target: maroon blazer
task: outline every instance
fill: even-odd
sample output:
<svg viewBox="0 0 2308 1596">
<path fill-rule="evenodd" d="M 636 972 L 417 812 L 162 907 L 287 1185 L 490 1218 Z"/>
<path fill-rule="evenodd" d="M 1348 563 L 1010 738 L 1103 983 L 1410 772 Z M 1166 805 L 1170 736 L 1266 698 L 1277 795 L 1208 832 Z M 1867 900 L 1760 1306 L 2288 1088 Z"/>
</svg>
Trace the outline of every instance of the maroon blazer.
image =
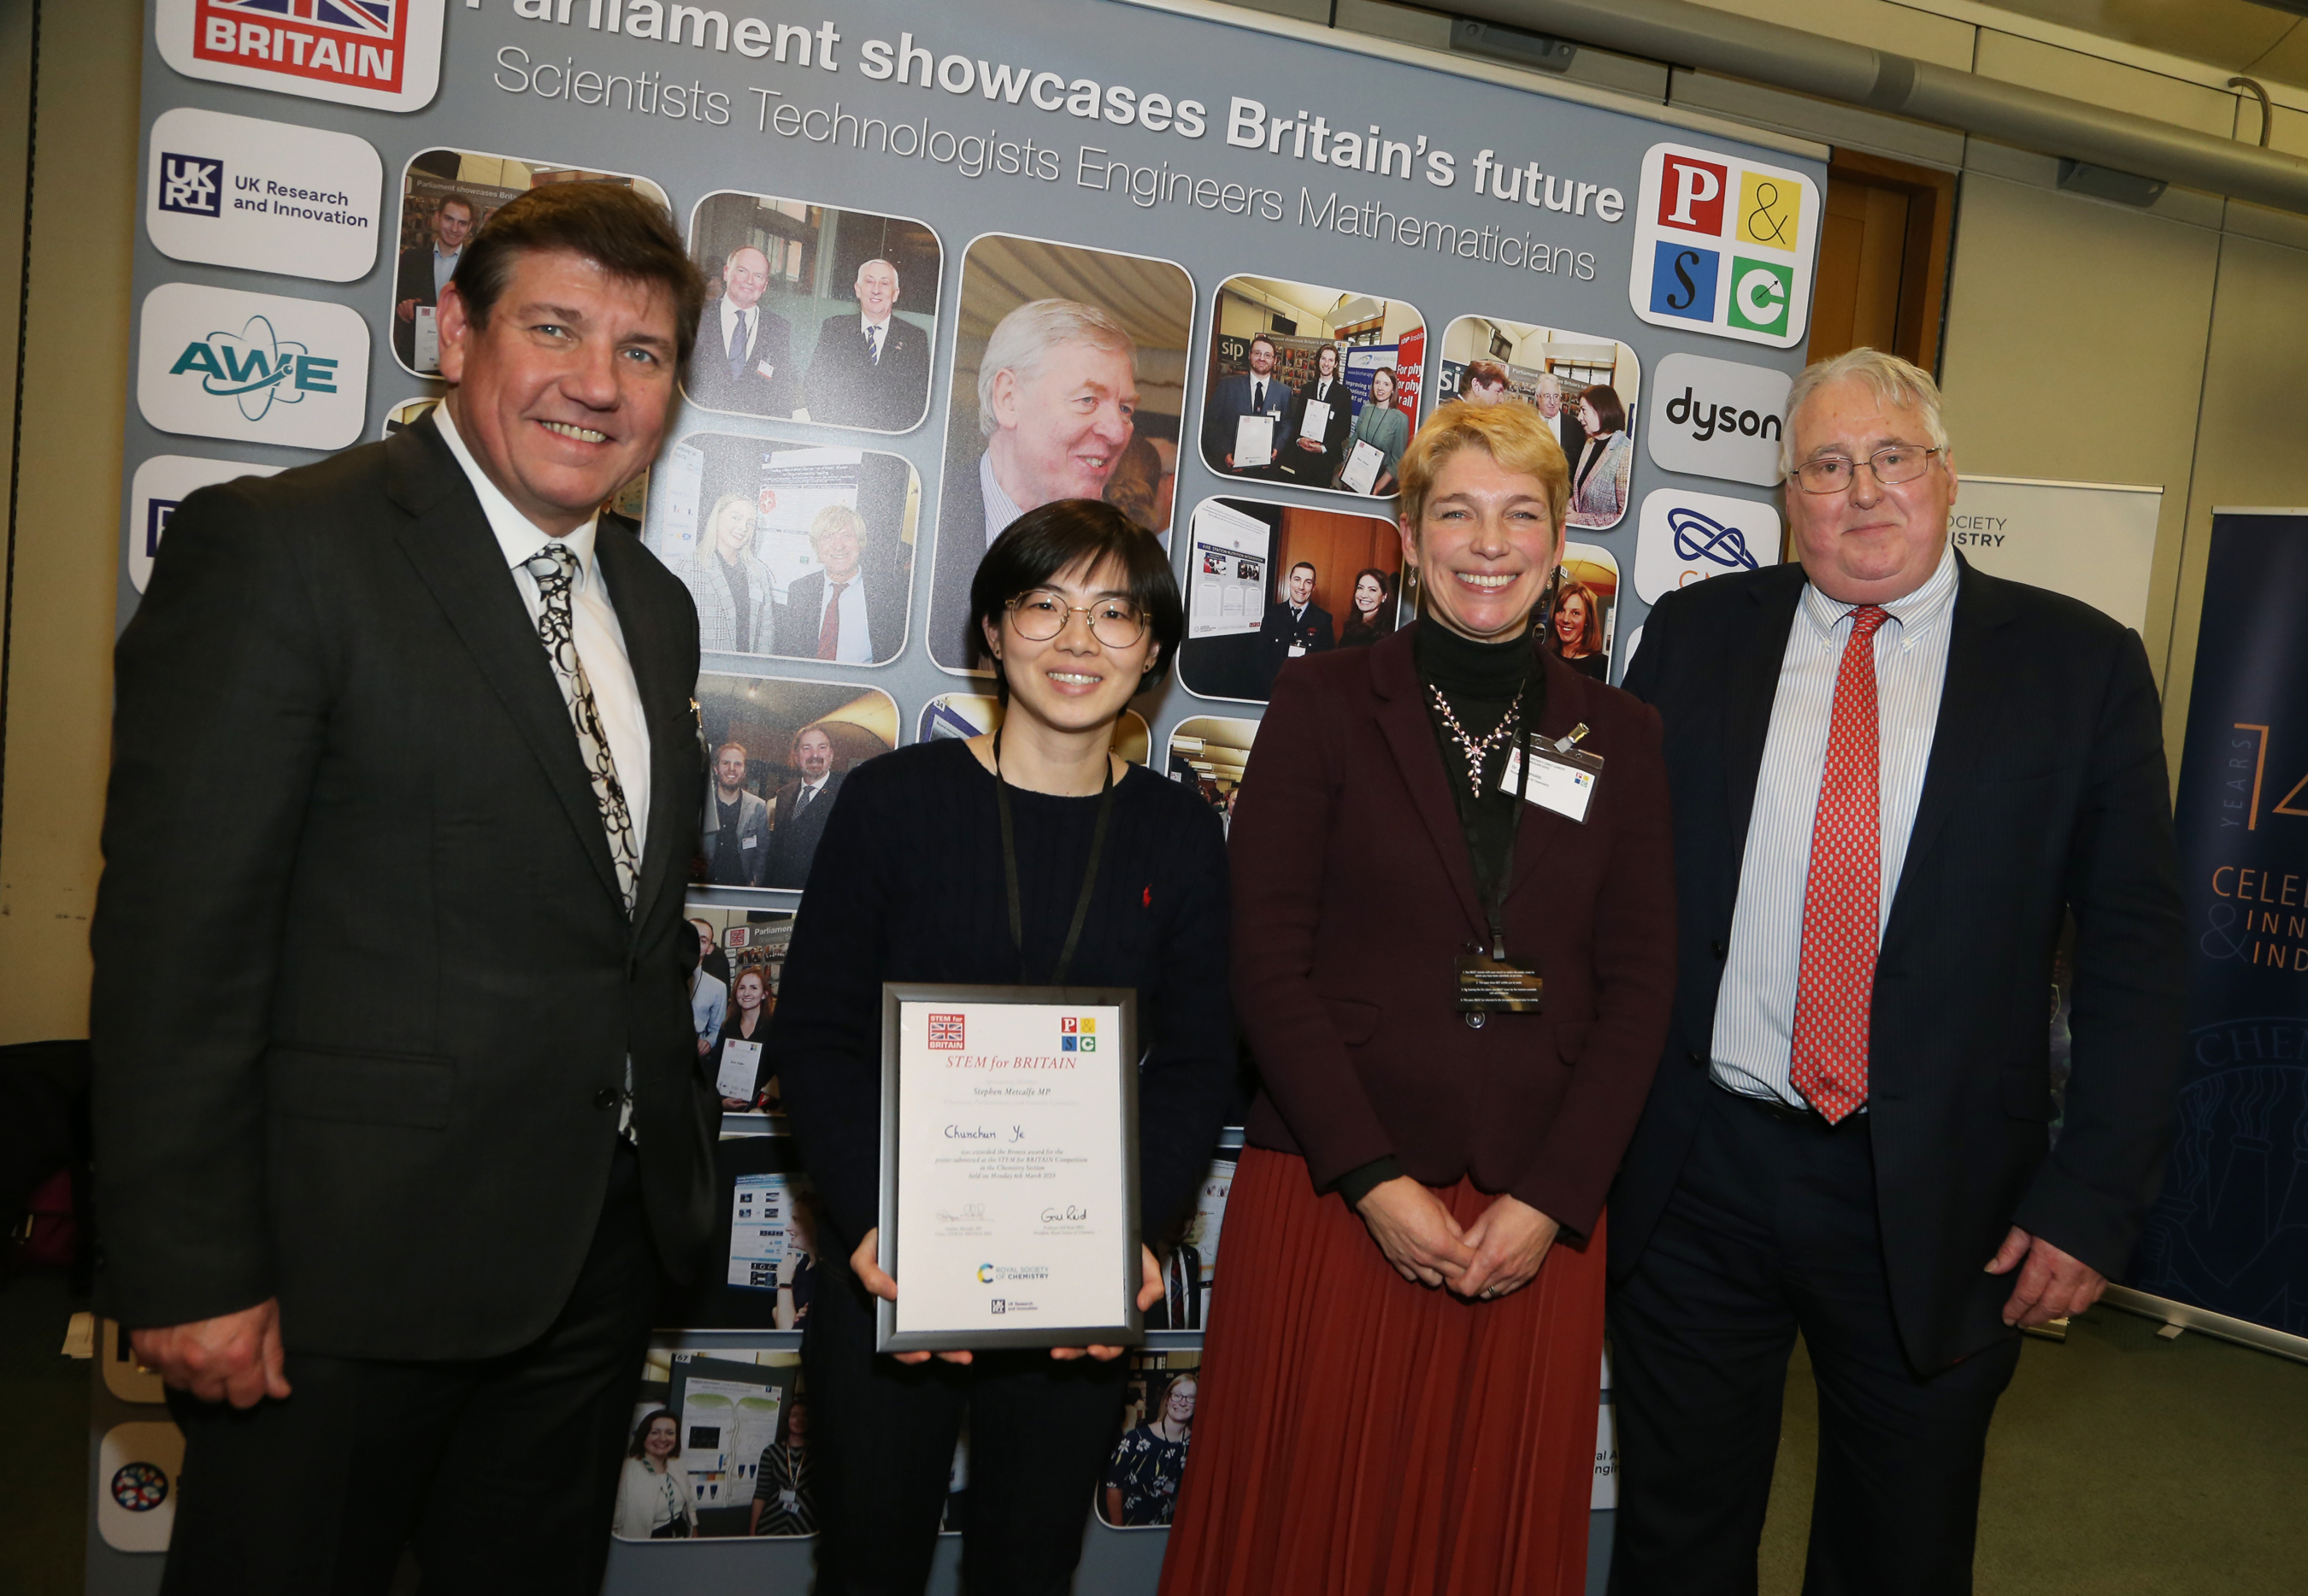
<svg viewBox="0 0 2308 1596">
<path fill-rule="evenodd" d="M 1675 973 L 1672 840 L 1659 720 L 1654 710 L 1540 651 L 1547 696 L 1538 731 L 1559 737 L 1583 720 L 1591 729 L 1580 746 L 1606 760 L 1584 824 L 1526 804 L 1504 913 L 1509 954 L 1538 962 L 1546 986 L 1543 1015 L 1495 1014 L 1476 1030 L 1456 1010 L 1455 955 L 1478 949 L 1487 934 L 1451 788 L 1412 658 L 1416 624 L 1366 649 L 1332 651 L 1292 662 L 1280 675 L 1253 748 L 1231 827 L 1236 1000 L 1262 1079 L 1246 1130 L 1250 1144 L 1304 1155 L 1317 1189 L 1390 1152 L 1414 1178 L 1440 1187 L 1468 1176 L 1481 1190 L 1511 1193 L 1579 1235 L 1590 1233 L 1643 1106 L 1667 1031 Z"/>
</svg>

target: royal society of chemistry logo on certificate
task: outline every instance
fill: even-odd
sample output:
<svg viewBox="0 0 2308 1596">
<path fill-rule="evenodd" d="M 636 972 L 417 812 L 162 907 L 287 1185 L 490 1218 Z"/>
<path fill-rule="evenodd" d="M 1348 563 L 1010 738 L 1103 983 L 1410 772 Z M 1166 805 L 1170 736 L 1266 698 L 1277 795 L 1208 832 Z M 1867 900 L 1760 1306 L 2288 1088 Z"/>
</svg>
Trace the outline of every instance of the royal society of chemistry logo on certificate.
<svg viewBox="0 0 2308 1596">
<path fill-rule="evenodd" d="M 432 101 L 438 83 L 445 0 L 157 0 L 157 43 L 167 64 L 183 75 L 395 112 L 415 111 Z"/>
<path fill-rule="evenodd" d="M 1794 347 L 1805 337 L 1821 207 L 1819 192 L 1810 178 L 1798 172 L 1725 154 L 1670 143 L 1652 145 L 1644 159 L 1630 289 L 1631 306 L 1644 321 L 1777 348 Z"/>
</svg>

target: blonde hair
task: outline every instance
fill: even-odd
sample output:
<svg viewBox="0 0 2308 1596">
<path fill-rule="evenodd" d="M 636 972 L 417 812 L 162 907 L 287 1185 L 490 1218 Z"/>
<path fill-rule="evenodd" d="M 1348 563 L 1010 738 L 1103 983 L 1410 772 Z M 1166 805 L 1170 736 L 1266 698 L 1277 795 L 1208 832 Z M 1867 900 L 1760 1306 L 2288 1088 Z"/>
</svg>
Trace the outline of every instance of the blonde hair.
<svg viewBox="0 0 2308 1596">
<path fill-rule="evenodd" d="M 1861 382 L 1879 405 L 1913 409 L 1919 413 L 1931 447 L 1941 452 L 1943 465 L 1951 444 L 1942 416 L 1942 395 L 1930 373 L 1898 356 L 1863 346 L 1804 368 L 1791 386 L 1786 407 L 1786 422 L 1780 440 L 1779 468 L 1783 478 L 1791 477 L 1798 462 L 1794 456 L 1794 424 L 1800 409 L 1817 391 L 1844 380 Z"/>
<path fill-rule="evenodd" d="M 1455 400 L 1437 409 L 1412 438 L 1400 459 L 1399 512 L 1405 524 L 1416 530 L 1421 522 L 1425 498 L 1443 464 L 1464 447 L 1480 448 L 1506 470 L 1536 478 L 1545 486 L 1551 522 L 1560 535 L 1570 495 L 1570 469 L 1553 426 L 1533 407 L 1519 404 L 1480 406 Z"/>
<path fill-rule="evenodd" d="M 837 503 L 824 505 L 814 515 L 806 534 L 814 547 L 823 538 L 846 529 L 863 545 L 868 537 L 864 519 L 851 507 Z"/>
</svg>

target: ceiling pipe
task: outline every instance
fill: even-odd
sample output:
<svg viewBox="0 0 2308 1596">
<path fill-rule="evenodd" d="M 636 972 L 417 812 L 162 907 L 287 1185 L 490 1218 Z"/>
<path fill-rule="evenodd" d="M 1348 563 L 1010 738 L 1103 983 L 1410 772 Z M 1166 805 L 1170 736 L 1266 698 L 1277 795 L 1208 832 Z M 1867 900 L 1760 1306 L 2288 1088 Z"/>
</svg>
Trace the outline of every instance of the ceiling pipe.
<svg viewBox="0 0 2308 1596">
<path fill-rule="evenodd" d="M 1957 129 L 2027 149 L 2308 216 L 2308 161 L 2141 116 L 1680 0 L 1443 0 L 1454 13 L 1622 53 L 1700 69 Z"/>
</svg>

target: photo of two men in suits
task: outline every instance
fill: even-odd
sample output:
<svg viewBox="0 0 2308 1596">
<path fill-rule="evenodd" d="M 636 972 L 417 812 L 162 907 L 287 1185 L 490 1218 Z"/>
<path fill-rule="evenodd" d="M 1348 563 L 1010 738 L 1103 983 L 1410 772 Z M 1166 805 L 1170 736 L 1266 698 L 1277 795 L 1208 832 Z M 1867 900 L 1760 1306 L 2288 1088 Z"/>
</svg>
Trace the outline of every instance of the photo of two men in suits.
<svg viewBox="0 0 2308 1596">
<path fill-rule="evenodd" d="M 701 820 L 700 842 L 690 876 L 699 885 L 796 891 L 805 886 L 820 841 L 850 770 L 895 746 L 898 727 L 896 705 L 886 693 L 848 684 L 743 677 L 708 672 L 696 678 L 699 726 L 715 750 Z"/>
</svg>

